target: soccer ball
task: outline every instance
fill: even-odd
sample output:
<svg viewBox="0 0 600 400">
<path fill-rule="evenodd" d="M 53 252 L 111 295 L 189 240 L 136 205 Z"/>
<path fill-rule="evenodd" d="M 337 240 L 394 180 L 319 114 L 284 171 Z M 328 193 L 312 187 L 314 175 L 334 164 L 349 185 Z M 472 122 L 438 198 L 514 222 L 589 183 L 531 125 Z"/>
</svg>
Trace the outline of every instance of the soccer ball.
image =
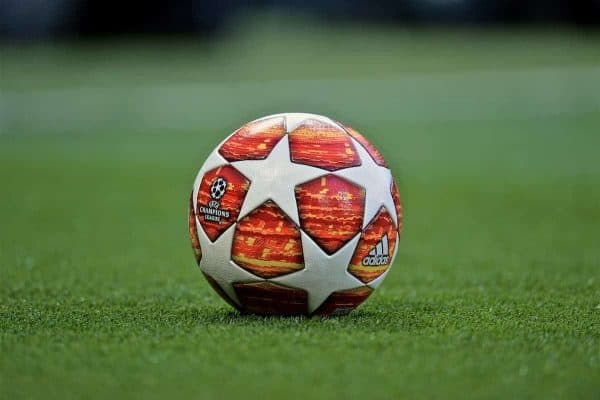
<svg viewBox="0 0 600 400">
<path fill-rule="evenodd" d="M 397 254 L 402 226 L 402 210 L 398 190 L 389 168 L 379 152 L 356 130 L 326 117 L 310 114 L 288 113 L 269 116 L 247 123 L 223 141 L 211 154 L 200 170 L 194 183 L 189 206 L 189 231 L 196 258 L 202 272 L 210 284 L 230 305 L 243 312 L 265 315 L 343 315 L 349 313 L 369 297 L 385 278 Z"/>
</svg>

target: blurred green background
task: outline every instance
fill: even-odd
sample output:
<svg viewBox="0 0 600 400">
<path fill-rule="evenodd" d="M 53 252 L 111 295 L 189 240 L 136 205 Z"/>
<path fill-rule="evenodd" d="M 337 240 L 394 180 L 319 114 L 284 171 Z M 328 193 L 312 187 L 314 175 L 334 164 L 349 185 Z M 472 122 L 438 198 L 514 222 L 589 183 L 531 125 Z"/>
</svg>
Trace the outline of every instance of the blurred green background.
<svg viewBox="0 0 600 400">
<path fill-rule="evenodd" d="M 556 30 L 411 30 L 339 24 L 331 28 L 265 17 L 259 24 L 242 24 L 213 42 L 160 38 L 0 47 L 0 182 L 0 397 L 7 399 L 42 398 L 373 398 L 598 398 L 600 383 L 600 39 L 598 35 Z M 405 208 L 405 225 L 399 256 L 385 283 L 365 305 L 346 319 L 260 318 L 237 315 L 213 293 L 195 266 L 187 235 L 187 201 L 193 178 L 214 145 L 244 122 L 263 115 L 287 111 L 322 113 L 355 126 L 383 152 L 398 181 Z"/>
</svg>

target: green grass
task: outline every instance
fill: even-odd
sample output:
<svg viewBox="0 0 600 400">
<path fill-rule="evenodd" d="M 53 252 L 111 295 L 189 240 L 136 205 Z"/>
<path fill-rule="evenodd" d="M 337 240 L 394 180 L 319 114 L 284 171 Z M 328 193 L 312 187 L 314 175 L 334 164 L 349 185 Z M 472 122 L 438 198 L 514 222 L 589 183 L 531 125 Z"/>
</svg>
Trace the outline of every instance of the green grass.
<svg viewBox="0 0 600 400">
<path fill-rule="evenodd" d="M 331 76 L 332 60 L 327 62 L 322 76 L 313 64 L 308 73 L 275 71 L 273 79 L 322 79 L 323 91 L 316 97 L 305 91 L 281 103 L 276 83 L 257 96 L 252 85 L 232 89 L 227 77 L 233 68 L 218 57 L 206 60 L 182 44 L 167 52 L 164 63 L 146 61 L 155 48 L 147 45 L 121 59 L 121 50 L 69 48 L 8 50 L 3 60 L 0 137 L 0 397 L 8 399 L 41 398 L 373 398 L 598 398 L 600 391 L 600 128 L 598 52 L 584 50 L 591 38 L 532 34 L 519 41 L 514 34 L 484 39 L 455 35 L 445 41 L 439 36 L 398 34 L 394 51 L 382 55 L 378 44 L 355 66 L 339 60 L 340 76 Z M 284 107 L 329 113 L 360 128 L 381 149 L 397 177 L 405 205 L 405 228 L 398 259 L 385 283 L 367 303 L 349 317 L 333 319 L 261 318 L 238 315 L 214 294 L 195 266 L 187 237 L 186 206 L 193 177 L 211 148 L 225 135 L 246 119 Z M 391 85 L 404 73 L 428 70 L 410 96 L 381 89 L 358 98 L 333 93 L 341 84 L 328 78 L 370 79 L 374 66 L 383 66 L 375 78 Z M 203 97 L 205 85 L 186 92 L 197 81 L 215 82 L 211 93 L 240 93 L 228 110 L 226 95 L 212 102 Z M 270 38 L 267 54 L 248 58 L 255 67 L 263 56 L 272 60 L 288 40 L 296 43 L 291 35 L 283 41 Z M 341 45 L 319 43 L 319 51 L 348 60 L 349 40 Z M 162 77 L 177 87 L 153 86 L 167 67 L 192 73 L 195 65 L 201 72 Z M 93 54 L 104 60 L 89 81 L 80 77 Z M 464 45 L 445 67 L 446 50 L 462 36 Z M 141 106 L 119 110 L 108 107 L 126 98 Z M 433 54 L 415 48 L 414 43 L 426 43 L 441 59 L 432 66 Z M 244 49 L 242 40 L 216 53 L 225 54 Z M 148 91 L 171 96 L 156 103 L 144 96 Z M 147 73 L 146 78 L 126 80 L 136 66 Z M 272 82 L 265 71 L 260 77 L 243 76 L 239 80 L 258 79 L 260 85 Z M 51 54 L 53 68 L 31 61 Z M 382 108 L 398 105 L 398 113 L 383 117 Z M 547 69 L 568 66 L 569 70 L 546 77 Z M 446 103 L 439 95 L 462 84 Z M 305 86 L 294 81 L 282 84 L 285 90 Z M 526 77 L 507 71 L 529 67 Z M 499 74 L 479 75 L 496 64 Z M 366 47 L 368 35 L 351 36 Z M 202 118 L 194 119 L 194 104 L 199 104 Z M 528 62 L 525 56 L 528 43 L 534 50 Z M 377 54 L 381 57 L 370 65 L 367 57 Z M 410 62 L 403 61 L 402 50 L 411 55 Z M 540 70 L 536 54 L 546 61 Z M 110 85 L 110 93 L 94 91 Z M 295 65 L 288 56 L 282 66 Z M 103 106 L 76 108 L 82 103 Z"/>
</svg>

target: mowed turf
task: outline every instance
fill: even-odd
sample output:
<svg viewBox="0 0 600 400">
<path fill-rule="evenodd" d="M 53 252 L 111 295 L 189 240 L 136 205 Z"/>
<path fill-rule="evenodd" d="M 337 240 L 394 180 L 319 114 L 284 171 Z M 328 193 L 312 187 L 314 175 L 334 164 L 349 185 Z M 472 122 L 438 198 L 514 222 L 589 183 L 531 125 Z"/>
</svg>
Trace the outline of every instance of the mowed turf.
<svg viewBox="0 0 600 400">
<path fill-rule="evenodd" d="M 85 120 L 99 120 L 94 110 L 69 118 L 69 106 L 78 102 L 76 95 L 98 95 L 79 81 L 74 93 L 45 92 L 45 103 L 67 108 L 46 126 L 40 123 L 44 109 L 23 109 L 23 96 L 35 96 L 37 82 L 27 89 L 28 73 L 68 88 L 68 76 L 60 74 L 60 65 L 49 68 L 27 66 L 20 76 L 16 66 L 25 56 L 12 53 L 5 76 L 20 77 L 2 98 L 5 109 L 0 145 L 0 397 L 8 399 L 41 398 L 299 398 L 381 399 L 388 398 L 598 398 L 600 391 L 600 114 L 598 96 L 570 92 L 568 84 L 552 102 L 530 97 L 521 113 L 488 104 L 472 84 L 453 95 L 473 110 L 454 119 L 435 109 L 405 119 L 403 113 L 377 122 L 377 106 L 407 99 L 365 97 L 363 115 L 344 112 L 344 103 L 323 107 L 341 111 L 335 117 L 353 124 L 381 149 L 397 177 L 405 207 L 405 227 L 397 260 L 385 283 L 360 309 L 344 319 L 261 318 L 236 314 L 212 291 L 195 266 L 187 235 L 187 203 L 192 181 L 208 152 L 253 110 L 232 110 L 230 119 L 203 124 L 176 123 L 173 108 L 159 116 L 167 127 L 148 128 L 139 112 L 127 119 L 127 111 L 75 131 Z M 529 39 L 536 52 L 573 69 L 573 81 L 582 67 L 599 67 L 588 59 L 578 60 L 579 46 L 549 44 L 536 35 Z M 454 67 L 471 83 L 470 68 L 483 68 L 506 58 L 515 39 L 498 37 L 493 42 L 499 51 L 464 48 L 471 60 Z M 120 78 L 137 65 L 135 59 L 125 65 L 105 60 L 98 75 L 115 78 L 113 89 L 126 96 L 129 90 Z M 256 113 L 281 111 L 271 93 L 251 95 Z M 304 96 L 293 103 L 305 111 L 319 111 L 320 101 Z M 76 70 L 94 51 L 89 54 L 57 59 Z M 513 76 L 501 71 L 496 86 L 516 84 Z M 414 54 L 410 65 L 429 64 L 431 55 Z M 362 76 L 365 72 L 344 64 L 343 76 Z M 405 65 L 396 52 L 380 61 Z M 598 83 L 597 69 L 586 72 L 592 86 Z M 231 91 L 231 83 L 223 80 L 214 87 Z M 181 45 L 177 54 L 180 65 L 187 65 Z M 422 105 L 437 101 L 420 93 Z M 526 94 L 512 93 L 517 104 Z M 135 82 L 135 90 L 152 82 Z M 179 101 L 171 90 L 169 101 Z M 435 75 L 431 81 L 451 78 Z M 148 68 L 141 57 L 139 68 Z"/>
</svg>

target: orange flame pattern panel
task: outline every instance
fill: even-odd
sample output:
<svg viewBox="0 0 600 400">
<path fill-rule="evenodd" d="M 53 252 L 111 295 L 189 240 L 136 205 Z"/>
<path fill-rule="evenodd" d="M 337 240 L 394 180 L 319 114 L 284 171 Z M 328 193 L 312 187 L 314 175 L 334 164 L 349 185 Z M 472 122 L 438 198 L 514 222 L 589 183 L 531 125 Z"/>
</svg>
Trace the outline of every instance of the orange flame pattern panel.
<svg viewBox="0 0 600 400">
<path fill-rule="evenodd" d="M 347 132 L 351 136 L 361 144 L 370 155 L 377 164 L 387 168 L 387 164 L 378 150 L 361 134 L 357 131 L 351 127 L 346 125 L 343 125 Z"/>
<path fill-rule="evenodd" d="M 301 289 L 293 288 L 269 282 L 259 282 L 255 283 L 235 283 L 233 287 L 244 311 L 261 315 L 306 315 L 308 312 L 308 296 L 307 292 Z"/>
<path fill-rule="evenodd" d="M 331 316 L 340 316 L 349 314 L 353 310 L 361 304 L 372 294 L 373 290 L 366 286 L 344 291 L 336 292 L 329 296 L 327 300 L 314 312 L 314 315 Z"/>
<path fill-rule="evenodd" d="M 296 225 L 292 222 L 274 202 L 268 201 L 238 222 L 234 238 L 232 250 L 232 258 L 234 262 L 243 268 L 256 275 L 265 278 L 270 278 L 291 273 L 304 268 L 304 261 L 301 242 L 300 232 Z"/>
<path fill-rule="evenodd" d="M 292 161 L 300 164 L 304 164 L 322 168 L 327 170 L 334 171 L 339 169 L 357 166 L 361 165 L 360 159 L 347 133 L 338 126 L 313 119 L 307 119 L 293 131 L 291 132 L 289 137 L 291 156 Z"/>
<path fill-rule="evenodd" d="M 286 133 L 283 117 L 273 117 L 249 123 L 237 130 L 219 149 L 219 153 L 228 161 L 259 160 L 267 158 L 270 153 L 278 142 Z"/>
<path fill-rule="evenodd" d="M 346 244 L 347 242 L 361 231 L 363 222 L 365 195 L 365 190 L 339 177 L 331 174 L 306 183 L 296 187 L 296 196 L 302 229 L 323 249 L 329 254 L 333 254 Z"/>
<path fill-rule="evenodd" d="M 382 207 L 376 216 L 363 232 L 352 259 L 349 268 L 349 272 L 363 282 L 367 284 L 383 274 L 390 266 L 397 242 L 397 232 L 395 228 L 393 220 L 384 207 Z"/>
<path fill-rule="evenodd" d="M 231 166 L 228 165 L 208 171 L 203 178 L 198 192 L 196 209 L 198 221 L 210 239 L 214 241 L 226 230 L 236 222 L 243 202 L 249 188 L 250 182 L 239 172 Z M 226 185 L 221 198 L 215 199 L 211 190 L 212 186 L 220 178 L 225 181 Z"/>
<path fill-rule="evenodd" d="M 198 235 L 196 221 L 196 217 L 193 206 L 193 192 L 190 196 L 189 205 L 189 214 L 188 218 L 189 232 L 191 242 L 195 257 L 197 263 L 200 263 L 202 257 L 202 253 Z"/>
<path fill-rule="evenodd" d="M 403 222 L 403 212 L 402 205 L 400 197 L 400 195 L 396 182 L 394 181 L 392 185 L 392 195 L 396 208 L 396 210 L 398 218 L 398 231 L 401 235 L 402 232 Z"/>
</svg>

